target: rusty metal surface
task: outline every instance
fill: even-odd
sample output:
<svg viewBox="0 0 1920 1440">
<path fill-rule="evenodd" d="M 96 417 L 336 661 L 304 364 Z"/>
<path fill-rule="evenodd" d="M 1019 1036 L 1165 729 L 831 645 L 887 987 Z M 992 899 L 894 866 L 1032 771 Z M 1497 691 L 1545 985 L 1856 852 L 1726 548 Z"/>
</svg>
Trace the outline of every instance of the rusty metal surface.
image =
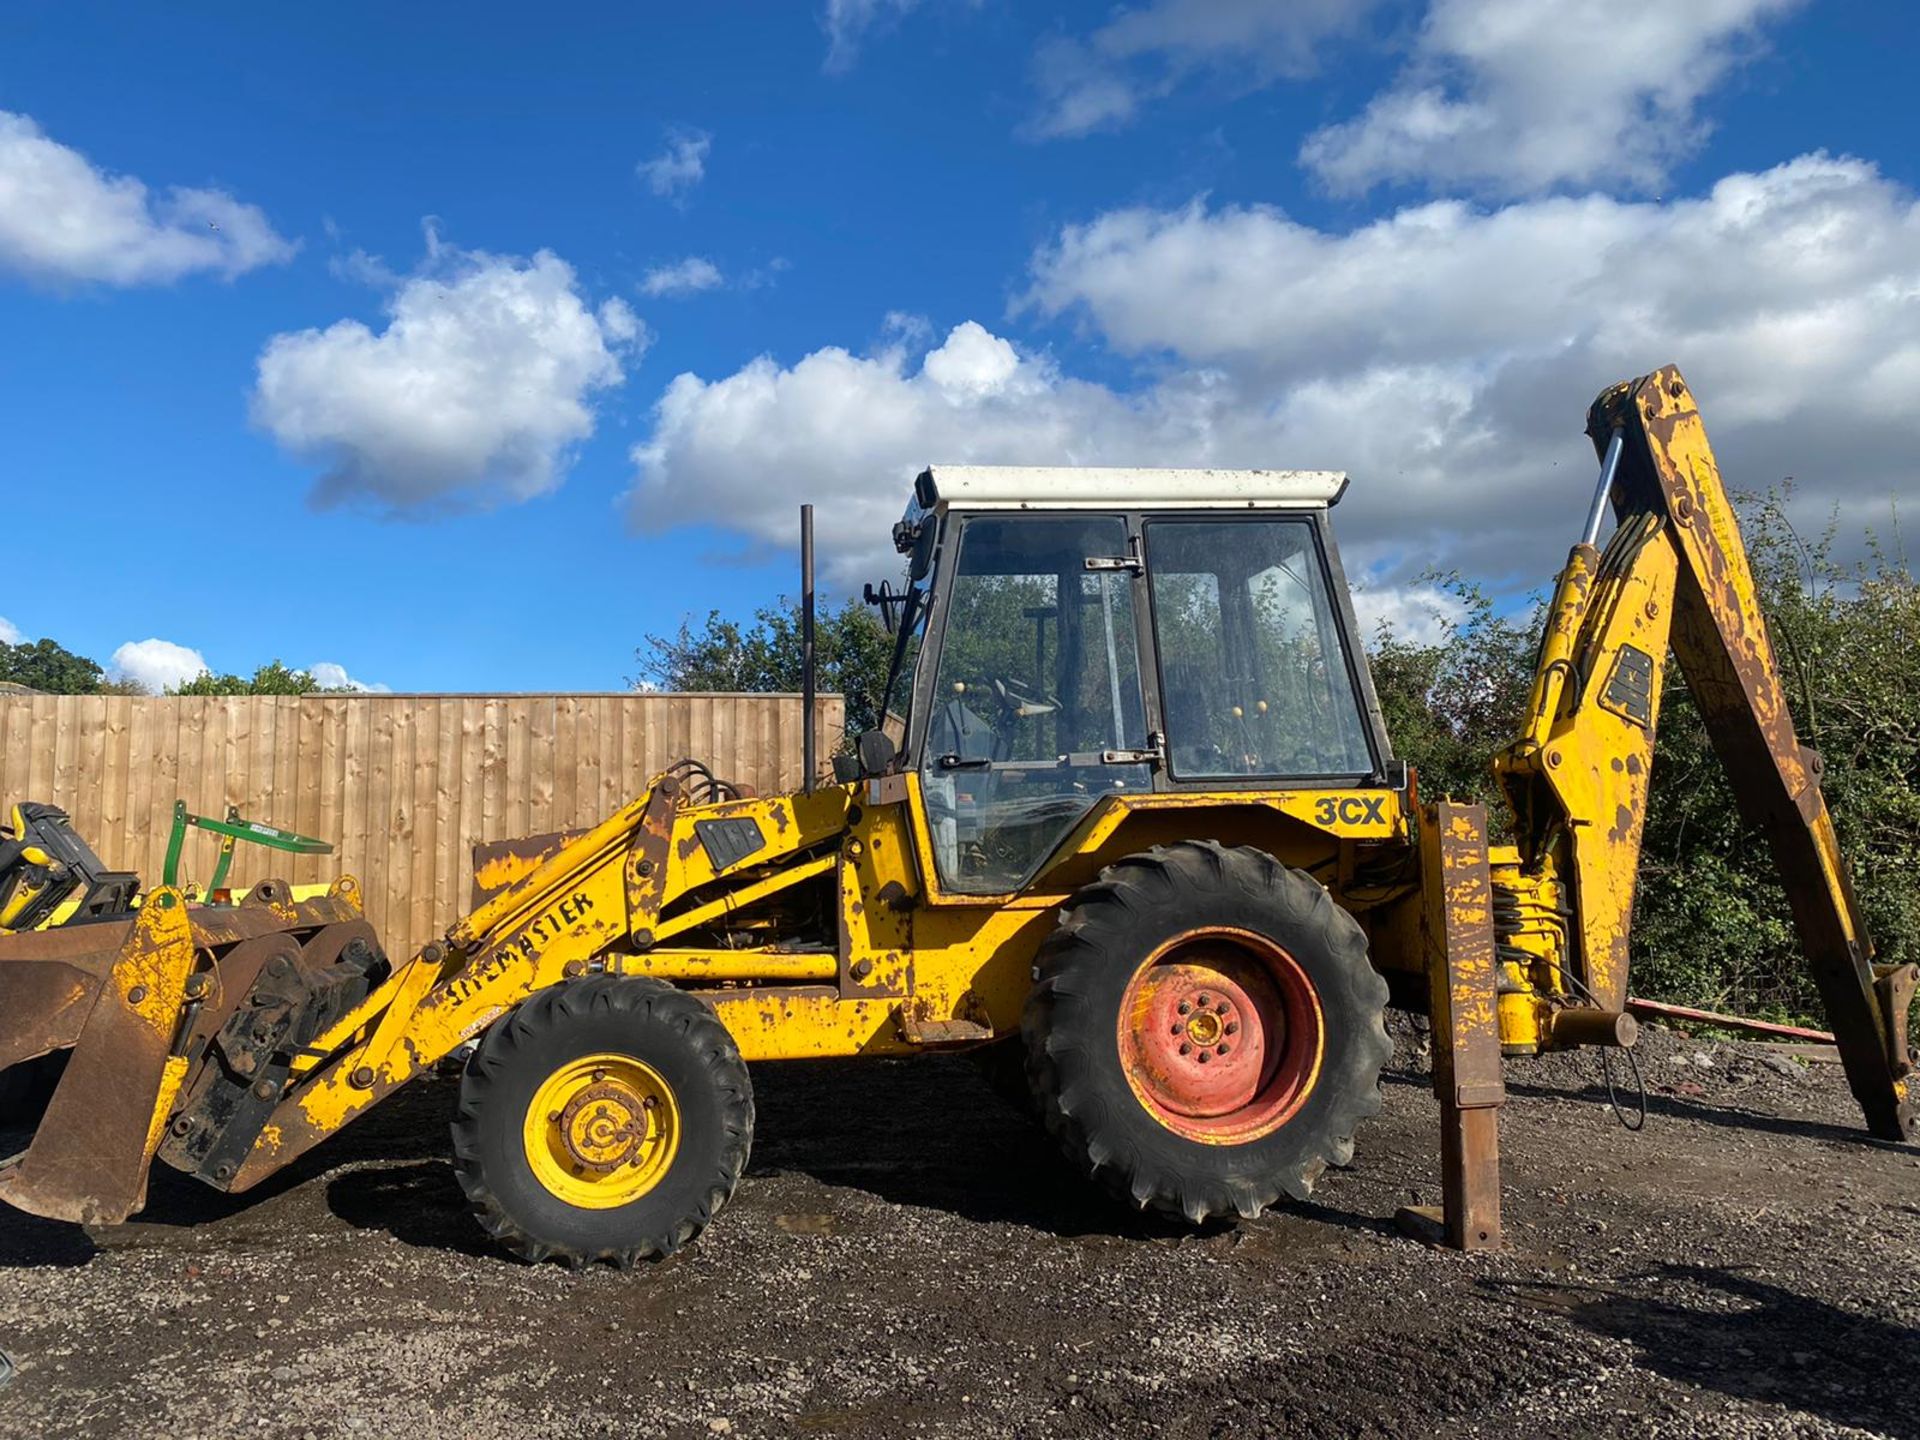
<svg viewBox="0 0 1920 1440">
<path fill-rule="evenodd" d="M 1875 1136 L 1905 1139 L 1915 1117 L 1889 1041 L 1894 1029 L 1874 988 L 1873 947 L 1857 905 L 1820 786 L 1818 758 L 1799 742 L 1733 508 L 1718 472 L 1696 404 L 1677 368 L 1667 368 L 1601 394 L 1589 415 L 1589 433 L 1600 448 L 1616 427 L 1624 427 L 1630 441 L 1619 472 L 1624 505 L 1666 514 L 1681 558 L 1671 643 L 1734 790 L 1742 816 L 1766 834 L 1855 1096 Z"/>
<path fill-rule="evenodd" d="M 117 1223 L 144 1205 L 154 1114 L 165 1084 L 178 1079 L 177 1070 L 169 1074 L 168 1059 L 195 950 L 188 910 L 177 891 L 163 889 L 150 893 L 96 995 L 65 1071 L 27 1151 L 0 1171 L 0 1200 L 36 1215 L 82 1223 Z"/>
<path fill-rule="evenodd" d="M 76 1042 L 97 994 L 135 924 L 127 922 L 61 926 L 53 929 L 0 936 L 0 1070 Z"/>
<path fill-rule="evenodd" d="M 510 839 L 478 842 L 472 846 L 473 879 L 471 905 L 475 909 L 534 870 L 538 865 L 587 832 L 579 829 L 570 829 Z"/>
<path fill-rule="evenodd" d="M 1442 1112 L 1442 1181 L 1446 1243 L 1466 1251 L 1498 1248 L 1501 1236 L 1497 1113 L 1505 1099 L 1497 1008 L 1496 957 L 1492 918 L 1492 894 L 1485 808 L 1441 802 L 1424 811 L 1420 833 L 1434 1056 L 1434 1087 Z"/>
<path fill-rule="evenodd" d="M 1832 1033 L 1811 1028 L 1758 1020 L 1638 997 L 1629 997 L 1627 1007 L 1630 1012 L 1661 1018 L 1686 1020 L 1710 1025 L 1720 1028 L 1818 1043 L 1834 1044 Z"/>
</svg>

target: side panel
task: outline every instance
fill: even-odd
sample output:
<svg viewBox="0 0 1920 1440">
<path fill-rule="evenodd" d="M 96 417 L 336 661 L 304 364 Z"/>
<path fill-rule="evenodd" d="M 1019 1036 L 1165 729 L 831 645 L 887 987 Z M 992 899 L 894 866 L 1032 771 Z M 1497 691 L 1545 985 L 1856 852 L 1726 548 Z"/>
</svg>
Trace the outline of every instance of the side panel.
<svg viewBox="0 0 1920 1440">
<path fill-rule="evenodd" d="M 1599 1009 L 1618 1012 L 1624 1007 L 1629 971 L 1629 938 L 1675 581 L 1675 562 L 1670 542 L 1658 534 L 1648 537 L 1616 577 L 1602 566 L 1576 665 L 1584 683 L 1571 713 L 1554 726 L 1536 763 L 1569 820 L 1580 957 L 1585 980 Z"/>
</svg>

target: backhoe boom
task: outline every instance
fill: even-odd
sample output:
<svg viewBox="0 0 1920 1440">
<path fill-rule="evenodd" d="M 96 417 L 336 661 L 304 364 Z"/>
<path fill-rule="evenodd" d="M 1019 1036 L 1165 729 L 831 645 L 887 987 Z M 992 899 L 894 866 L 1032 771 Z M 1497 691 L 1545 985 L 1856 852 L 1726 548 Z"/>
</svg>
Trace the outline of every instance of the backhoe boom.
<svg viewBox="0 0 1920 1440">
<path fill-rule="evenodd" d="M 1729 776 L 1742 816 L 1766 835 L 1853 1091 L 1875 1136 L 1900 1140 L 1912 1125 L 1906 1028 L 1914 966 L 1877 966 L 1820 785 L 1820 760 L 1796 733 L 1746 550 L 1693 398 L 1677 369 L 1669 367 L 1601 393 L 1587 421 L 1619 525 L 1604 553 L 1594 550 L 1595 526 L 1571 553 L 1551 603 L 1529 711 L 1519 739 L 1495 762 L 1516 814 L 1521 875 L 1560 874 L 1569 886 L 1574 937 L 1566 987 L 1606 1013 L 1625 1008 L 1627 949 L 1666 651 L 1670 647 Z"/>
</svg>

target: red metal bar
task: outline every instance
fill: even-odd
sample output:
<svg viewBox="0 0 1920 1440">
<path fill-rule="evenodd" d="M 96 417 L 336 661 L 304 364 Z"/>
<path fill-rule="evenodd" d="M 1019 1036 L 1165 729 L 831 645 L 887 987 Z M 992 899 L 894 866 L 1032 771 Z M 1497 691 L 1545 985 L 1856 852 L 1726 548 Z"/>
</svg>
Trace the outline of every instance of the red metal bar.
<svg viewBox="0 0 1920 1440">
<path fill-rule="evenodd" d="M 1836 1039 L 1832 1033 L 1804 1027 L 1764 1021 L 1635 997 L 1628 997 L 1627 1010 L 1636 1014 L 1704 1023 L 1724 1028 L 1789 1038 L 1815 1043 L 1834 1044 Z"/>
</svg>

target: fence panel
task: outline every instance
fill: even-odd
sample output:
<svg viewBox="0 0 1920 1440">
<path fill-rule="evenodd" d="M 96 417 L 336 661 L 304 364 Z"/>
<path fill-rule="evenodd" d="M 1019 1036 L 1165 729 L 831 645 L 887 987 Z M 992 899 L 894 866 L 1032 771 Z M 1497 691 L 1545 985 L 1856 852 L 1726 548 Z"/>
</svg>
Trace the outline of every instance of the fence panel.
<svg viewBox="0 0 1920 1440">
<path fill-rule="evenodd" d="M 472 844 L 547 830 L 590 826 L 638 791 L 652 773 L 690 753 L 721 776 L 767 794 L 799 786 L 802 699 L 796 695 L 646 694 L 447 696 L 411 695 L 196 697 L 53 696 L 0 693 L 0 804 L 32 799 L 61 806 L 109 868 L 136 870 L 147 885 L 159 883 L 175 799 L 201 815 L 223 816 L 231 800 L 248 818 L 331 841 L 333 856 L 292 856 L 243 844 L 236 853 L 232 881 L 241 886 L 275 874 L 303 884 L 350 872 L 359 878 L 369 917 L 396 958 L 410 954 L 466 910 L 470 896 Z M 822 758 L 837 749 L 845 720 L 841 696 L 820 696 L 815 705 Z M 193 831 L 187 842 L 185 878 L 205 880 L 213 865 L 215 840 Z"/>
</svg>

